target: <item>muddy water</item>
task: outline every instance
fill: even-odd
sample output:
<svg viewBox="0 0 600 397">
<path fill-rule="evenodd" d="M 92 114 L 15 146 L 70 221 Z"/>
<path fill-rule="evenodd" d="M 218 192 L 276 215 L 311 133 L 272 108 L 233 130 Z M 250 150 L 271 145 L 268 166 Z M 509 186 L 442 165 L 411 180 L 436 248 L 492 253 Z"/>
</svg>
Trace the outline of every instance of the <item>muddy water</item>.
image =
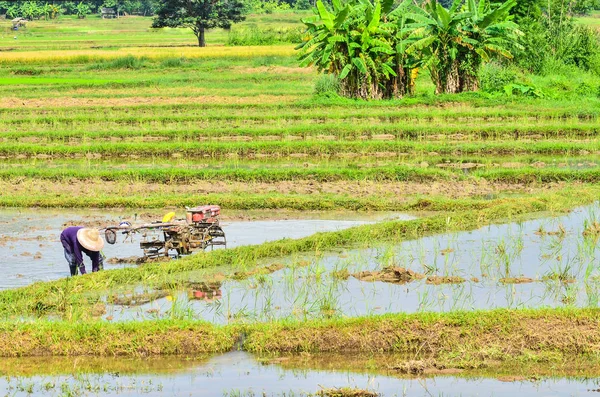
<svg viewBox="0 0 600 397">
<path fill-rule="evenodd" d="M 68 210 L 5 209 L 0 211 L 0 270 L 3 277 L 0 283 L 0 289 L 12 288 L 29 284 L 36 281 L 45 281 L 68 276 L 68 270 L 59 239 L 64 224 L 98 227 L 118 224 L 120 220 L 141 221 L 147 222 L 163 218 L 161 213 L 136 214 L 132 211 L 123 212 L 92 210 L 82 211 Z M 333 231 L 387 218 L 411 219 L 408 215 L 386 213 L 357 215 L 349 212 L 318 213 L 314 212 L 284 212 L 270 211 L 269 219 L 265 220 L 265 212 L 253 211 L 232 211 L 227 214 L 231 220 L 222 221 L 222 226 L 226 234 L 228 247 L 256 244 L 283 238 L 299 238 L 321 231 Z M 141 255 L 139 240 L 123 242 L 121 237 L 116 245 L 106 245 L 103 253 L 107 258 L 120 257 L 129 257 Z M 130 265 L 105 263 L 105 269 L 117 268 Z M 88 271 L 91 267 L 88 258 L 84 257 Z M 258 220 L 237 220 L 235 219 L 254 219 Z M 286 219 L 274 220 L 278 217 Z"/>
<path fill-rule="evenodd" d="M 227 279 L 211 290 L 173 292 L 171 296 L 137 307 L 109 306 L 106 318 L 122 320 L 168 317 L 180 312 L 217 323 L 237 321 L 265 321 L 281 318 L 303 319 L 328 316 L 355 316 L 394 312 L 438 311 L 482 309 L 505 307 L 512 308 L 573 305 L 584 307 L 597 307 L 600 301 L 600 245 L 597 239 L 582 236 L 587 225 L 599 221 L 600 205 L 596 204 L 562 216 L 533 220 L 517 224 L 494 225 L 473 231 L 434 236 L 394 245 L 339 253 L 318 259 L 308 257 L 286 258 L 280 262 L 287 266 L 273 273 L 240 280 Z M 381 269 L 386 266 L 401 266 L 424 274 L 463 277 L 463 283 L 434 285 L 424 278 L 405 283 L 367 282 L 352 276 L 340 279 L 334 275 L 345 270 L 351 275 L 366 270 Z"/>
<path fill-rule="evenodd" d="M 0 381 L 0 390 L 11 396 L 83 395 L 90 396 L 116 395 L 123 396 L 164 396 L 307 396 L 325 388 L 357 388 L 377 393 L 387 397 L 396 396 L 534 396 L 575 396 L 586 395 L 599 388 L 597 379 L 550 378 L 538 380 L 509 381 L 505 378 L 493 378 L 446 376 L 438 376 L 426 378 L 400 378 L 390 374 L 370 374 L 364 371 L 300 369 L 288 369 L 276 364 L 261 364 L 245 352 L 233 352 L 202 360 L 180 358 L 161 359 L 159 365 L 149 368 L 143 364 L 137 369 L 131 367 L 134 361 L 115 358 L 100 367 L 92 370 L 81 368 L 82 358 L 59 360 L 72 362 L 64 371 L 47 369 L 57 367 L 51 366 L 39 370 L 39 375 L 24 375 L 22 370 L 7 371 Z M 15 368 L 27 368 L 31 362 L 38 359 L 19 359 L 14 362 Z"/>
</svg>

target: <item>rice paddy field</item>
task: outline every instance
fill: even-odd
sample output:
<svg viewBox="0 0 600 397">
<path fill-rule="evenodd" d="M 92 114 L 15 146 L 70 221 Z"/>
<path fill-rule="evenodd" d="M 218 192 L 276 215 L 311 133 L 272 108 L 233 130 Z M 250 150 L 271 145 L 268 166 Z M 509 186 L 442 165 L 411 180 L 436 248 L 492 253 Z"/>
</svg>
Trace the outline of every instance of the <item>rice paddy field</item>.
<svg viewBox="0 0 600 397">
<path fill-rule="evenodd" d="M 425 72 L 420 75 L 414 97 L 387 101 L 357 101 L 315 94 L 316 70 L 298 67 L 293 44 L 262 46 L 227 46 L 227 31 L 208 31 L 206 48 L 195 48 L 196 38 L 184 29 L 152 30 L 150 18 L 132 17 L 111 20 L 62 18 L 56 21 L 34 21 L 14 32 L 9 21 L 0 20 L 0 263 L 0 388 L 7 395 L 405 396 L 588 395 L 599 390 L 600 208 L 600 81 L 590 73 L 525 77 L 544 92 L 542 99 L 482 92 L 436 96 Z M 139 263 L 139 241 L 119 241 L 106 247 L 105 271 L 70 278 L 58 237 L 63 227 L 73 225 L 103 228 L 124 221 L 154 221 L 170 210 L 183 217 L 186 205 L 220 204 L 228 246 L 158 263 Z M 254 26 L 296 29 L 305 12 L 252 15 L 235 30 Z"/>
<path fill-rule="evenodd" d="M 600 11 L 596 10 L 592 11 L 590 15 L 584 16 L 578 18 L 580 22 L 591 27 L 598 29 L 600 29 Z"/>
</svg>

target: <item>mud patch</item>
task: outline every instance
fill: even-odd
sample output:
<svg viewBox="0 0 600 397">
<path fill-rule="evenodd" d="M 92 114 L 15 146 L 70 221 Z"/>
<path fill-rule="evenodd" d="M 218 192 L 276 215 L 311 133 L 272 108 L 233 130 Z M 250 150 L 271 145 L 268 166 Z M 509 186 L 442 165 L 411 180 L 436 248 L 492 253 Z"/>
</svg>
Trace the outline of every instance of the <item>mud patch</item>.
<svg viewBox="0 0 600 397">
<path fill-rule="evenodd" d="M 77 220 L 71 220 L 67 221 L 62 225 L 64 228 L 69 227 L 79 226 L 89 228 L 103 228 L 109 225 L 118 224 L 119 222 L 118 220 L 110 219 L 81 219 Z"/>
<path fill-rule="evenodd" d="M 369 282 L 379 281 L 398 284 L 405 284 L 415 280 L 422 279 L 426 277 L 425 275 L 400 267 L 387 267 L 380 271 L 364 271 L 352 274 L 352 276 L 359 280 Z"/>
</svg>

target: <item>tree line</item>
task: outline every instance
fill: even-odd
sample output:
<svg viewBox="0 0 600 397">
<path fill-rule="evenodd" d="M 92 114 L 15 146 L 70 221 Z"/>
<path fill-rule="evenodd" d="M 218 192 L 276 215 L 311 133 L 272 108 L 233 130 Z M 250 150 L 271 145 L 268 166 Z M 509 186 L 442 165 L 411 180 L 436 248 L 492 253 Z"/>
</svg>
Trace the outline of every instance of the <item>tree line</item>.
<svg viewBox="0 0 600 397">
<path fill-rule="evenodd" d="M 50 0 L 42 1 L 18 1 L 0 1 L 0 14 L 5 15 L 9 18 L 23 17 L 29 19 L 54 19 L 61 15 L 75 15 L 82 17 L 95 13 L 99 13 L 101 8 L 113 8 L 118 14 L 124 14 L 153 15 L 156 11 L 162 0 L 95 0 L 73 1 Z"/>
<path fill-rule="evenodd" d="M 155 15 L 164 5 L 168 5 L 169 1 L 165 0 L 86 0 L 78 1 L 56 0 L 13 0 L 9 1 L 0 1 L 0 15 L 5 15 L 9 18 L 23 17 L 29 19 L 54 19 L 61 15 L 75 15 L 81 18 L 91 14 L 100 13 L 101 8 L 112 8 L 120 15 L 142 15 L 146 16 Z M 277 10 L 296 9 L 309 9 L 313 4 L 313 0 L 243 0 L 243 5 L 246 12 L 264 12 L 269 13 Z"/>
</svg>

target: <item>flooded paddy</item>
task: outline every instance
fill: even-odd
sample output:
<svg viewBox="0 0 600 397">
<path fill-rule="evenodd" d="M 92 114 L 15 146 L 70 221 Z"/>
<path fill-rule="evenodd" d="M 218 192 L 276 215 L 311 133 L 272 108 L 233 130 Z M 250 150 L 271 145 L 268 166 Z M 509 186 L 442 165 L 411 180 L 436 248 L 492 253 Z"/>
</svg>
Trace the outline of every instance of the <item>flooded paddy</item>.
<svg viewBox="0 0 600 397">
<path fill-rule="evenodd" d="M 303 319 L 339 316 L 345 317 L 398 312 L 442 311 L 505 308 L 527 308 L 568 306 L 597 307 L 600 300 L 600 247 L 598 243 L 600 206 L 596 204 L 576 209 L 566 215 L 484 227 L 473 231 L 438 235 L 411 241 L 313 256 L 294 256 L 264 264 L 252 272 L 204 277 L 189 273 L 186 290 L 169 290 L 140 304 L 108 304 L 105 318 L 112 320 L 134 320 L 184 316 L 222 324 L 237 321 L 267 321 L 283 318 Z"/>
<path fill-rule="evenodd" d="M 142 223 L 161 219 L 165 212 L 147 212 L 138 214 L 133 211 L 72 210 L 10 209 L 2 209 L 0 213 L 0 225 L 2 229 L 0 236 L 0 268 L 4 277 L 0 284 L 0 289 L 12 288 L 27 285 L 37 281 L 45 281 L 65 277 L 69 274 L 59 237 L 63 227 L 77 225 L 100 228 L 110 225 L 117 225 L 122 220 Z M 264 242 L 286 238 L 300 238 L 319 232 L 337 230 L 389 218 L 412 219 L 409 215 L 385 213 L 371 214 L 367 213 L 333 212 L 261 211 L 228 211 L 221 224 L 226 234 L 228 248 L 244 245 L 260 244 Z M 117 268 L 134 265 L 129 261 L 111 264 L 110 258 L 132 258 L 142 254 L 138 240 L 124 242 L 120 235 L 117 244 L 113 245 L 106 244 L 103 252 L 106 257 L 105 269 Z M 86 268 L 91 269 L 89 258 L 84 257 Z"/>
<path fill-rule="evenodd" d="M 3 365 L 0 389 L 10 396 L 68 395 L 73 396 L 103 396 L 107 395 L 134 396 L 140 395 L 155 396 L 169 395 L 176 396 L 297 396 L 332 395 L 319 392 L 347 388 L 371 393 L 359 395 L 402 396 L 538 396 L 573 396 L 588 395 L 600 388 L 600 381 L 594 378 L 488 375 L 463 373 L 459 370 L 410 377 L 400 374 L 392 368 L 386 370 L 346 369 L 344 361 L 331 361 L 326 357 L 314 357 L 321 365 L 289 363 L 290 356 L 274 360 L 258 360 L 248 353 L 232 352 L 218 356 L 198 358 L 192 357 L 165 357 L 154 360 L 141 359 L 53 358 L 35 358 L 9 359 Z M 393 362 L 394 356 L 377 356 L 370 359 Z"/>
</svg>

